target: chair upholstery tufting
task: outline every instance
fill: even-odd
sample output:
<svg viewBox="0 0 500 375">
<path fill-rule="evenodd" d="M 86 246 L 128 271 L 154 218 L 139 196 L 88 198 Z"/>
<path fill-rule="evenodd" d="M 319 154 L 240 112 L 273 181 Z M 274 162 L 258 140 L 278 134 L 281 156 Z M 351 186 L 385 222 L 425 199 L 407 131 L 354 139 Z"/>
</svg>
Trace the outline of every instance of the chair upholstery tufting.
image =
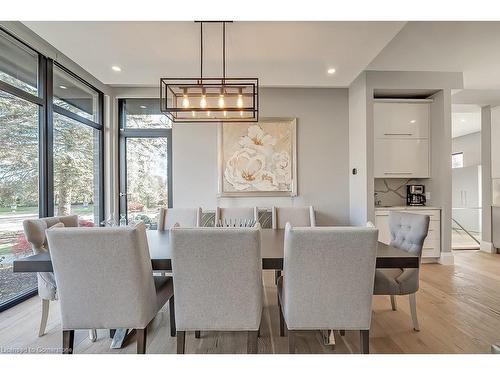
<svg viewBox="0 0 500 375">
<path fill-rule="evenodd" d="M 430 218 L 426 215 L 398 212 L 390 212 L 389 217 L 389 225 L 391 238 L 390 245 L 399 248 L 417 256 L 421 257 L 423 244 L 428 232 L 429 222 Z M 404 295 L 414 293 L 419 289 L 419 268 L 414 269 L 377 269 L 375 276 L 374 294 L 379 295 Z"/>
</svg>

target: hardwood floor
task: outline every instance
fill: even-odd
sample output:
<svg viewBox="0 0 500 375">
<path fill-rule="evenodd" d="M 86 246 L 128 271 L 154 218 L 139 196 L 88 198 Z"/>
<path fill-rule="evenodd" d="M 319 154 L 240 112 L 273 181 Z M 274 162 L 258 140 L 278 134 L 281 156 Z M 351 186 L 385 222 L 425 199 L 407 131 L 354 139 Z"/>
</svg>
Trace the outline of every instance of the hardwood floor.
<svg viewBox="0 0 500 375">
<path fill-rule="evenodd" d="M 370 335 L 370 353 L 489 353 L 491 343 L 500 342 L 500 256 L 473 251 L 455 251 L 455 266 L 428 264 L 422 265 L 420 290 L 417 294 L 417 303 L 421 332 L 412 331 L 407 297 L 398 297 L 398 311 L 392 311 L 389 297 L 374 296 L 372 327 Z M 40 300 L 35 297 L 0 314 L 0 353 L 13 352 L 57 352 L 61 348 L 62 334 L 59 323 L 59 307 L 57 302 L 51 304 L 46 336 L 37 337 L 41 308 Z M 279 337 L 278 309 L 272 272 L 264 272 L 265 298 L 261 334 L 259 338 L 259 353 L 287 353 L 287 338 Z M 186 334 L 186 353 L 246 353 L 246 335 L 242 333 L 219 333 L 201 332 L 201 339 L 194 339 L 194 333 Z M 296 353 L 359 353 L 359 333 L 347 331 L 344 337 L 336 334 L 336 347 L 323 346 L 320 332 L 306 332 L 298 334 L 296 340 Z M 169 313 L 167 304 L 155 319 L 148 334 L 147 353 L 176 353 L 176 339 L 169 336 Z M 98 338 L 95 343 L 89 342 L 87 329 L 75 334 L 75 353 L 136 353 L 135 338 L 131 338 L 123 349 L 118 350 L 109 348 L 111 342 L 108 331 L 98 329 Z"/>
</svg>

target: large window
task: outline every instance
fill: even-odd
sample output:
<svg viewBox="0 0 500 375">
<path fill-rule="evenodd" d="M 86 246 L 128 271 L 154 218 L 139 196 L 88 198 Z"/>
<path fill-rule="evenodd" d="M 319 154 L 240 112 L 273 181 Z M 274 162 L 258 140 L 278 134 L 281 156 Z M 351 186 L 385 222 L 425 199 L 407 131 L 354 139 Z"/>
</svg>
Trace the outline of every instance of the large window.
<svg viewBox="0 0 500 375">
<path fill-rule="evenodd" d="M 25 256 L 31 252 L 31 248 L 24 238 L 22 221 L 29 218 L 37 218 L 39 214 L 38 202 L 39 198 L 38 169 L 38 159 L 39 145 L 38 128 L 39 106 L 4 92 L 0 90 L 0 255 L 0 305 L 20 296 L 31 292 L 37 285 L 35 274 L 12 274 L 12 263 L 16 258 Z"/>
<path fill-rule="evenodd" d="M 158 214 L 160 207 L 172 207 L 171 180 L 171 125 L 166 116 L 160 113 L 158 99 L 123 99 L 119 102 L 120 118 L 120 214 L 125 216 L 130 221 L 143 220 L 148 228 L 156 229 L 158 221 Z"/>
<path fill-rule="evenodd" d="M 53 169 L 54 183 L 54 211 L 57 216 L 78 214 L 80 218 L 80 224 L 99 223 L 99 148 L 99 131 L 55 112 L 53 131 L 54 137 L 53 145 L 54 165 Z"/>
<path fill-rule="evenodd" d="M 102 190 L 102 126 L 102 94 L 61 66 L 40 54 L 0 29 L 0 311 L 37 293 L 36 273 L 12 273 L 12 260 L 31 254 L 31 247 L 25 238 L 22 224 L 25 219 L 58 215 L 76 214 L 80 215 L 80 225 L 94 225 L 103 219 Z"/>
<path fill-rule="evenodd" d="M 54 105 L 53 124 L 53 184 L 54 214 L 59 215 L 79 214 L 81 225 L 98 224 L 102 219 L 101 189 L 102 169 L 101 161 L 102 131 L 100 93 L 57 65 L 54 65 L 53 74 L 53 101 Z"/>
</svg>

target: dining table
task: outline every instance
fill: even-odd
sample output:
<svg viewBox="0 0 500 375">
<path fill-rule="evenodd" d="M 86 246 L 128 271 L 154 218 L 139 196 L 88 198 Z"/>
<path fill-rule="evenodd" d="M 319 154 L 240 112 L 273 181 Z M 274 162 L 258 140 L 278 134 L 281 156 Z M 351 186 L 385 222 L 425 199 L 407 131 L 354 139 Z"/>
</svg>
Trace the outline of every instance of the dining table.
<svg viewBox="0 0 500 375">
<path fill-rule="evenodd" d="M 283 270 L 284 248 L 284 229 L 261 229 L 261 248 L 262 270 Z M 150 230 L 147 233 L 147 239 L 153 270 L 164 271 L 171 271 L 172 267 L 171 258 L 170 231 Z M 378 244 L 376 260 L 376 268 L 419 268 L 419 257 L 403 250 L 386 244 L 379 241 Z M 53 272 L 52 264 L 49 251 L 34 255 L 32 255 L 17 259 L 13 261 L 13 272 Z"/>
<path fill-rule="evenodd" d="M 283 269 L 284 252 L 284 243 L 285 229 L 261 229 L 261 247 L 262 269 L 280 271 Z M 170 230 L 149 230 L 147 233 L 147 240 L 153 271 L 160 271 L 167 272 L 172 270 L 170 234 Z M 419 257 L 403 250 L 378 241 L 376 261 L 376 268 L 419 268 L 420 262 Z M 52 264 L 49 251 L 17 259 L 13 263 L 13 272 L 53 272 Z M 127 335 L 128 329 L 117 329 L 113 335 L 112 348 L 121 348 Z"/>
</svg>

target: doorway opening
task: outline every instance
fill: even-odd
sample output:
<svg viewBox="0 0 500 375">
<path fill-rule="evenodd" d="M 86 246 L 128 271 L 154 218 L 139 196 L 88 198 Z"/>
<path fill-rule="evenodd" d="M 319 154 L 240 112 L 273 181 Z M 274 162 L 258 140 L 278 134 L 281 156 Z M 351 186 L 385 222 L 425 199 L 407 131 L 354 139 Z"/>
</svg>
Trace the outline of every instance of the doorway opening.
<svg viewBox="0 0 500 375">
<path fill-rule="evenodd" d="M 477 105 L 452 105 L 452 207 L 452 250 L 478 250 L 480 246 L 482 221 L 481 223 L 482 211 L 481 152 L 481 108 Z"/>
</svg>

